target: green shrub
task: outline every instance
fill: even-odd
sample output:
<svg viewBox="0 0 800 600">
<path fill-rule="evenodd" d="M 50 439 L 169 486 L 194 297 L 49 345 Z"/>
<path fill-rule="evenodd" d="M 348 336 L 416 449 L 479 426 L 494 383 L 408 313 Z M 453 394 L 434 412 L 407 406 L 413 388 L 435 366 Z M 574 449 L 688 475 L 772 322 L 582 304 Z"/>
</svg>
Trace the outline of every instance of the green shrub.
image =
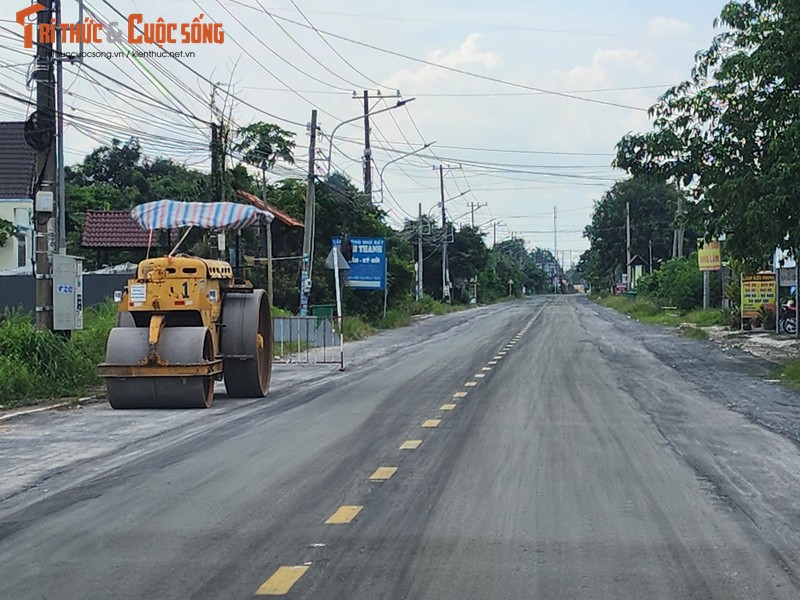
<svg viewBox="0 0 800 600">
<path fill-rule="evenodd" d="M 11 311 L 6 312 L 0 325 L 0 397 L 5 408 L 33 403 L 37 400 L 78 396 L 85 393 L 89 388 L 100 383 L 96 373 L 96 365 L 103 361 L 108 333 L 114 324 L 116 316 L 116 304 L 109 302 L 84 312 L 84 329 L 73 333 L 72 337 L 68 338 L 58 333 L 37 330 L 28 314 Z"/>
<path fill-rule="evenodd" d="M 687 258 L 677 258 L 669 260 L 658 270 L 643 276 L 637 281 L 637 290 L 641 295 L 653 299 L 659 304 L 674 306 L 683 311 L 689 311 L 702 304 L 703 294 L 703 276 L 697 265 L 696 255 L 692 255 Z"/>
<path fill-rule="evenodd" d="M 375 328 L 371 325 L 367 323 L 357 316 L 345 316 L 343 321 L 344 339 L 347 341 L 361 340 L 375 333 Z"/>
</svg>

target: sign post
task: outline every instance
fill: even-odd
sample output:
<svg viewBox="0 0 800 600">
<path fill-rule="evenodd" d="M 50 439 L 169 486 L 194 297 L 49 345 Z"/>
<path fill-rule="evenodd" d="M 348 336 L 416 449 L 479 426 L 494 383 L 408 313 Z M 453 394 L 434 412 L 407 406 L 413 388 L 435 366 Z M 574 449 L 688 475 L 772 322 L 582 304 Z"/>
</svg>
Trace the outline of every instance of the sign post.
<svg viewBox="0 0 800 600">
<path fill-rule="evenodd" d="M 708 309 L 710 305 L 710 272 L 720 270 L 722 266 L 720 242 L 717 240 L 712 240 L 707 242 L 702 238 L 698 238 L 698 267 L 703 273 L 703 310 Z"/>
</svg>

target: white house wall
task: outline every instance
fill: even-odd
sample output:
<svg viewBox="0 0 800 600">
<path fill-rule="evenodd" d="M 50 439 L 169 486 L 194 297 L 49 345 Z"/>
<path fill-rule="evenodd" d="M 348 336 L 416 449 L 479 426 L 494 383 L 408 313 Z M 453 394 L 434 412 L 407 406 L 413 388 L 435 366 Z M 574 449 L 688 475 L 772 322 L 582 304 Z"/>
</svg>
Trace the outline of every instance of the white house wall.
<svg viewBox="0 0 800 600">
<path fill-rule="evenodd" d="M 30 266 L 33 248 L 31 217 L 32 203 L 31 199 L 0 199 L 0 218 L 13 223 L 23 234 L 24 240 L 20 241 L 15 237 L 7 240 L 4 246 L 0 247 L 0 270 L 12 269 L 22 265 L 18 265 L 19 259 L 20 243 L 25 245 L 25 264 Z"/>
</svg>

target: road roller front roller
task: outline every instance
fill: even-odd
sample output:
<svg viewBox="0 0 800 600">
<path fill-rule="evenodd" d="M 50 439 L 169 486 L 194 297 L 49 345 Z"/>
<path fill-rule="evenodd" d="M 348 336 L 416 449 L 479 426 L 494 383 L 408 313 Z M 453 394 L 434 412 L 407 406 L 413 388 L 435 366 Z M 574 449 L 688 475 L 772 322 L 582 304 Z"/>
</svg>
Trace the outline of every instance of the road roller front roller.
<svg viewBox="0 0 800 600">
<path fill-rule="evenodd" d="M 229 396 L 239 398 L 265 397 L 270 383 L 272 355 L 272 330 L 269 302 L 263 290 L 254 288 L 249 282 L 235 279 L 233 268 L 226 262 L 179 255 L 145 260 L 138 265 L 136 277 L 129 281 L 120 298 L 117 321 L 108 338 L 106 360 L 98 368 L 99 374 L 106 379 L 108 400 L 114 409 L 153 408 L 206 408 L 212 404 L 215 382 L 223 378 Z"/>
</svg>

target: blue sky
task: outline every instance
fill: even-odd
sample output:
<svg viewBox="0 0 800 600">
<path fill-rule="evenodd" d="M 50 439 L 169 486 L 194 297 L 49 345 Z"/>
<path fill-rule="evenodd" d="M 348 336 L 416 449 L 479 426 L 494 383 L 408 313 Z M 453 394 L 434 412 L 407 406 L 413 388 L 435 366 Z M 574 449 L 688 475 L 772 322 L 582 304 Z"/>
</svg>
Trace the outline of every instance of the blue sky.
<svg viewBox="0 0 800 600">
<path fill-rule="evenodd" d="M 317 108 L 323 135 L 319 159 L 323 165 L 330 135 L 339 122 L 358 116 L 362 105 L 351 94 L 368 88 L 417 98 L 405 107 L 373 117 L 374 178 L 389 160 L 435 140 L 430 149 L 385 167 L 384 196 L 390 222 L 398 226 L 422 204 L 426 213 L 437 211 L 438 183 L 433 165 L 449 165 L 446 190 L 448 213 L 461 224 L 469 223 L 474 203 L 476 224 L 484 224 L 491 242 L 492 222 L 498 222 L 498 239 L 521 236 L 529 246 L 553 247 L 553 208 L 558 210 L 558 246 L 574 259 L 587 245 L 580 232 L 589 221 L 592 205 L 622 174 L 609 168 L 615 144 L 624 133 L 649 127 L 645 111 L 666 88 L 689 75 L 695 52 L 706 47 L 714 34 L 712 23 L 724 4 L 723 0 L 658 2 L 652 1 L 532 1 L 388 2 L 301 0 L 124 0 L 118 1 L 86 0 L 93 14 L 106 21 L 120 20 L 108 4 L 124 15 L 141 11 L 147 21 L 189 22 L 200 14 L 223 25 L 227 38 L 222 46 L 180 46 L 197 54 L 180 64 L 172 59 L 90 58 L 85 69 L 66 67 L 67 115 L 82 115 L 92 122 L 71 121 L 66 133 L 67 161 L 72 163 L 109 138 L 140 134 L 146 152 L 207 169 L 207 128 L 160 105 L 172 106 L 208 121 L 212 81 L 230 87 L 236 99 L 223 106 L 236 125 L 267 119 L 297 133 L 298 165 L 276 169 L 276 177 L 298 175 L 305 169 L 307 137 L 302 125 L 308 122 L 312 108 Z M 0 90 L 27 98 L 25 55 L 13 33 L 19 29 L 7 1 L 0 16 Z M 362 125 L 358 122 L 337 129 L 332 161 L 360 186 Z M 25 119 L 28 108 L 9 99 L 0 99 L 0 120 Z M 469 76 L 391 54 L 387 51 L 466 71 Z M 569 93 L 585 100 L 535 93 L 530 88 Z M 65 2 L 65 21 L 78 19 L 74 3 Z M 141 97 L 104 78 L 109 75 L 141 92 Z M 300 24 L 309 23 L 327 33 L 321 35 Z M 628 108 L 591 103 L 586 99 L 618 104 Z M 224 96 L 216 94 L 217 109 L 222 109 Z"/>
</svg>

